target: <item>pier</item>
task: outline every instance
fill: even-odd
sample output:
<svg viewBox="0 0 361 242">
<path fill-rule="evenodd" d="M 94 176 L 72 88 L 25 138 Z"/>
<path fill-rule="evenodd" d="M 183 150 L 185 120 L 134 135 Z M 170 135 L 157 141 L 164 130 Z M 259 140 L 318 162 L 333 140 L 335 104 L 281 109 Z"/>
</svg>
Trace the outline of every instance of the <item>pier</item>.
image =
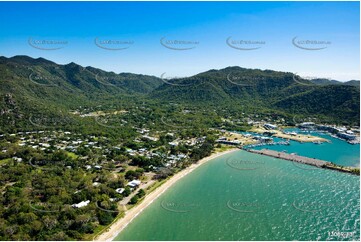
<svg viewBox="0 0 361 242">
<path fill-rule="evenodd" d="M 351 173 L 351 174 L 360 175 L 359 170 L 359 169 L 352 167 L 347 167 L 339 166 L 331 162 L 326 161 L 318 159 L 310 158 L 293 154 L 289 154 L 285 152 L 276 151 L 267 149 L 257 150 L 252 149 L 248 149 L 247 151 L 252 153 L 269 156 L 272 157 L 287 160 L 317 167 L 322 168 L 334 170 L 342 172 Z"/>
</svg>

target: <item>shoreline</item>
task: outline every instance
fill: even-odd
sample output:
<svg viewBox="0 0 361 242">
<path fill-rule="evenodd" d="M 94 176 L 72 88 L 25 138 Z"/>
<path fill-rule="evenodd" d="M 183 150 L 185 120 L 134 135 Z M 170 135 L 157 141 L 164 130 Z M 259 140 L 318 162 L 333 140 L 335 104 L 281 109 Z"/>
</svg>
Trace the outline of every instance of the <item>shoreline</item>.
<svg viewBox="0 0 361 242">
<path fill-rule="evenodd" d="M 214 153 L 209 156 L 202 159 L 181 171 L 172 176 L 170 179 L 150 193 L 146 195 L 144 199 L 140 203 L 133 207 L 129 210 L 125 212 L 125 216 L 119 219 L 115 222 L 105 231 L 99 235 L 95 236 L 97 237 L 92 240 L 97 241 L 111 241 L 122 231 L 146 208 L 151 204 L 161 195 L 166 191 L 173 185 L 185 176 L 202 165 L 209 161 L 219 157 L 239 150 L 238 148 L 233 148 L 228 150 Z"/>
<path fill-rule="evenodd" d="M 301 142 L 329 142 L 329 140 L 317 136 L 301 134 L 297 134 L 296 136 L 288 134 L 283 133 L 279 130 L 270 130 L 275 132 L 273 135 L 275 137 L 292 140 L 294 141 Z M 262 134 L 265 132 L 270 132 L 270 131 L 263 128 L 251 128 L 250 131 L 253 132 L 257 133 Z"/>
</svg>

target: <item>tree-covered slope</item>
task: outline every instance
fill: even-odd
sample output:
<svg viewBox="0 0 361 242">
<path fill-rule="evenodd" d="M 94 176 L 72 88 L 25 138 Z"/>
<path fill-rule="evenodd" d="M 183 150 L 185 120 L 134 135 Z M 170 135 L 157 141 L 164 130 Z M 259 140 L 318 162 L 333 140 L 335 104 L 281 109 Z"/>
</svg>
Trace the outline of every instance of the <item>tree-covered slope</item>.
<svg viewBox="0 0 361 242">
<path fill-rule="evenodd" d="M 248 69 L 237 67 L 229 67 L 221 70 L 211 70 L 188 78 L 164 80 L 165 84 L 160 86 L 149 95 L 153 98 L 157 98 L 163 101 L 174 101 L 186 103 L 221 104 L 233 105 L 251 106 L 282 110 L 289 113 L 301 113 L 307 115 L 320 115 L 327 116 L 333 119 L 342 120 L 346 120 L 357 123 L 359 122 L 359 86 L 339 83 L 340 84 L 328 83 L 316 83 L 302 78 L 293 74 L 293 73 L 254 69 Z"/>
<path fill-rule="evenodd" d="M 15 122 L 20 125 L 23 118 L 28 119 L 30 114 L 43 113 L 57 115 L 65 115 L 71 110 L 80 107 L 91 107 L 98 106 L 105 102 L 110 103 L 126 98 L 132 100 L 140 98 L 145 101 L 158 102 L 160 106 L 174 102 L 201 107 L 216 107 L 248 110 L 246 109 L 276 110 L 290 114 L 294 113 L 308 115 L 320 115 L 328 117 L 333 120 L 340 120 L 359 124 L 359 86 L 352 84 L 318 83 L 311 80 L 306 80 L 288 72 L 230 67 L 218 70 L 210 70 L 190 77 L 177 79 L 164 79 L 151 76 L 128 73 L 122 73 L 118 74 L 91 67 L 83 67 L 74 63 L 60 65 L 42 58 L 35 59 L 25 56 L 16 56 L 11 58 L 0 57 L 0 109 L 2 124 Z"/>
</svg>

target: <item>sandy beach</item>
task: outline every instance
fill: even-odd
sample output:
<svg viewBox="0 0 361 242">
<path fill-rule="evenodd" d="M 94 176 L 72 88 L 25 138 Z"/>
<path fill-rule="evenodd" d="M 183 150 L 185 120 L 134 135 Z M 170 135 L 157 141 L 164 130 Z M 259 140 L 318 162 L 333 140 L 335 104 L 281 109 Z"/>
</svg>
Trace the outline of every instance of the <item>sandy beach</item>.
<svg viewBox="0 0 361 242">
<path fill-rule="evenodd" d="M 288 139 L 300 142 L 328 142 L 328 140 L 317 136 L 308 135 L 300 134 L 294 135 L 282 133 L 280 130 L 272 130 L 270 131 L 274 132 L 273 136 L 285 139 Z M 252 128 L 250 131 L 262 134 L 269 131 L 263 128 Z"/>
<path fill-rule="evenodd" d="M 176 174 L 163 184 L 159 187 L 146 196 L 142 202 L 134 207 L 127 211 L 126 212 L 124 217 L 119 219 L 115 222 L 105 231 L 101 234 L 97 236 L 94 240 L 99 241 L 111 241 L 137 216 L 147 207 L 154 201 L 169 188 L 179 180 L 203 164 L 211 160 L 223 155 L 239 150 L 240 149 L 234 148 L 235 149 L 230 149 L 226 151 L 220 152 L 215 153 L 210 156 L 206 157 L 194 164 Z"/>
</svg>

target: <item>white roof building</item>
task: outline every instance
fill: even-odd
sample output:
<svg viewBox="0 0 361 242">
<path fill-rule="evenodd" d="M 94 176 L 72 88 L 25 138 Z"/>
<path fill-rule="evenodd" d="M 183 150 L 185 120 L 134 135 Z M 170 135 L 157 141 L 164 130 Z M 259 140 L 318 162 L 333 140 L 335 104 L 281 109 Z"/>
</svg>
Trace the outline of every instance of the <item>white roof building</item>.
<svg viewBox="0 0 361 242">
<path fill-rule="evenodd" d="M 120 194 L 121 194 L 126 190 L 123 188 L 117 188 L 115 191 Z"/>
<path fill-rule="evenodd" d="M 77 204 L 73 204 L 72 207 L 77 208 L 79 208 L 87 206 L 90 202 L 90 200 L 86 200 L 88 201 L 83 201 Z"/>
<path fill-rule="evenodd" d="M 14 160 L 18 162 L 22 162 L 23 159 L 22 158 L 14 157 L 13 158 Z"/>
<path fill-rule="evenodd" d="M 140 180 L 134 180 L 132 181 L 127 184 L 127 186 L 134 187 L 138 186 L 142 183 L 141 182 Z"/>
<path fill-rule="evenodd" d="M 178 141 L 175 141 L 167 143 L 172 146 L 176 146 L 180 143 Z"/>
<path fill-rule="evenodd" d="M 267 129 L 276 129 L 277 127 L 278 126 L 269 123 L 265 123 L 267 124 L 264 124 L 264 127 Z"/>
</svg>

